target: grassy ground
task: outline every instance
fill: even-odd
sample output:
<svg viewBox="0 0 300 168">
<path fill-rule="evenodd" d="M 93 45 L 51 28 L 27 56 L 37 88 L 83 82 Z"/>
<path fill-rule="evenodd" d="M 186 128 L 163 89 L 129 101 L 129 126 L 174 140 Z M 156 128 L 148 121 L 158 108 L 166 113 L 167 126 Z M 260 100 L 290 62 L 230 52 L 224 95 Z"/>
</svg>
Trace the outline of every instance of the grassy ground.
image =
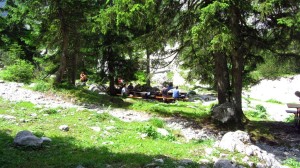
<svg viewBox="0 0 300 168">
<path fill-rule="evenodd" d="M 192 141 L 186 142 L 177 130 L 166 127 L 164 121 L 157 118 L 154 118 L 146 122 L 124 122 L 111 116 L 107 113 L 98 113 L 94 111 L 74 109 L 48 109 L 36 106 L 29 102 L 10 102 L 0 99 L 0 114 L 15 116 L 17 120 L 10 120 L 0 119 L 0 167 L 46 167 L 76 167 L 80 165 L 84 167 L 117 167 L 131 168 L 152 166 L 167 167 L 173 168 L 181 165 L 187 168 L 189 167 L 193 168 L 202 165 L 212 167 L 215 158 L 224 157 L 222 158 L 234 159 L 239 164 L 244 165 L 241 159 L 245 156 L 238 153 L 231 153 L 218 149 L 213 146 L 215 141 L 211 139 L 200 141 Z M 204 107 L 201 103 L 179 102 L 171 104 L 167 104 L 156 102 L 131 99 L 96 94 L 82 89 L 73 89 L 71 90 L 61 90 L 54 94 L 62 94 L 69 98 L 75 99 L 77 103 L 85 104 L 86 102 L 107 107 L 120 107 L 130 109 L 136 109 L 155 114 L 159 116 L 179 116 L 196 120 L 202 122 L 208 119 L 210 107 Z M 13 145 L 13 139 L 17 133 L 22 130 L 29 130 L 39 137 L 45 136 L 51 138 L 52 142 L 44 145 L 39 149 L 35 149 L 23 147 L 17 147 Z M 171 133 L 167 136 L 162 135 L 157 132 L 157 128 L 164 128 Z M 66 132 L 59 130 L 59 125 L 68 125 L 71 129 Z M 292 167 L 296 167 L 300 164 L 293 160 L 288 160 L 287 164 Z M 254 162 L 259 161 L 254 156 L 249 159 Z M 187 164 L 183 162 L 184 158 L 191 161 Z M 100 128 L 99 132 L 92 129 L 94 127 Z"/>
<path fill-rule="evenodd" d="M 17 120 L 8 120 L 0 119 L 0 155 L 0 167 L 75 167 L 79 165 L 86 167 L 105 167 L 110 164 L 113 167 L 141 167 L 154 162 L 153 159 L 163 159 L 164 163 L 160 167 L 176 167 L 182 159 L 188 158 L 193 161 L 187 167 L 196 167 L 199 165 L 198 161 L 203 158 L 204 149 L 213 146 L 213 140 L 209 140 L 198 142 L 185 142 L 182 137 L 178 137 L 174 131 L 170 130 L 170 135 L 165 137 L 156 132 L 156 127 L 164 127 L 163 121 L 159 121 L 159 119 L 154 119 L 147 122 L 123 122 L 105 113 L 99 114 L 95 112 L 86 110 L 80 111 L 73 109 L 46 109 L 38 108 L 28 102 L 11 103 L 1 100 L 0 103 L 0 114 L 15 116 Z M 51 138 L 52 142 L 43 146 L 41 149 L 32 149 L 28 148 L 14 147 L 12 143 L 17 131 L 26 130 L 32 131 L 38 137 L 45 136 Z M 59 130 L 59 125 L 69 125 L 70 131 L 66 132 Z M 100 127 L 100 132 L 95 131 L 90 127 Z M 144 139 L 142 134 L 149 134 Z"/>
</svg>

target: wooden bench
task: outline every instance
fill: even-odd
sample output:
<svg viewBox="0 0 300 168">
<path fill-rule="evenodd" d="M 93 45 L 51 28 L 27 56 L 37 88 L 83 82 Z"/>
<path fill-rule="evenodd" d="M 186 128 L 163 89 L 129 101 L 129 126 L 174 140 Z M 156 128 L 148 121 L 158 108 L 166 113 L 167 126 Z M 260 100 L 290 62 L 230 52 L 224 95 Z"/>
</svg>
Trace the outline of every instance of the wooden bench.
<svg viewBox="0 0 300 168">
<path fill-rule="evenodd" d="M 165 98 L 166 102 L 173 102 L 176 100 L 172 97 L 167 97 Z M 163 97 L 161 96 L 155 96 L 155 99 L 159 101 L 163 101 Z"/>
<path fill-rule="evenodd" d="M 295 126 L 298 130 L 299 132 L 300 130 L 300 104 L 294 103 L 288 103 L 287 106 L 289 108 L 296 108 L 292 110 L 286 110 L 287 113 L 293 113 L 294 115 L 294 120 Z"/>
</svg>

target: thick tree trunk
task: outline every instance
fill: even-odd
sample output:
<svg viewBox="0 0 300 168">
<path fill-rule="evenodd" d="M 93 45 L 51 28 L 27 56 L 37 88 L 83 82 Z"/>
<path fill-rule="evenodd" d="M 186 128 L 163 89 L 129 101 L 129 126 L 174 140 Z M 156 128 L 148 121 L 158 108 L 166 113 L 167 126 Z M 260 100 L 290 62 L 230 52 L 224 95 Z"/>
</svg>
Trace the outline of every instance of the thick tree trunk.
<svg viewBox="0 0 300 168">
<path fill-rule="evenodd" d="M 242 125 L 242 122 L 245 116 L 244 115 L 242 109 L 242 82 L 243 84 L 242 76 L 244 65 L 244 57 L 242 53 L 240 52 L 239 47 L 240 49 L 242 42 L 241 44 L 240 33 L 241 35 L 240 29 L 239 12 L 237 8 L 233 5 L 232 5 L 230 9 L 231 16 L 230 20 L 232 32 L 234 38 L 233 45 L 231 53 L 232 70 L 231 72 L 232 80 L 231 85 L 232 83 L 232 102 L 235 106 L 236 110 L 236 120 L 237 124 Z"/>
<path fill-rule="evenodd" d="M 230 102 L 231 97 L 230 90 L 230 83 L 229 74 L 229 70 L 227 66 L 227 59 L 225 54 L 221 53 L 216 53 L 215 55 L 214 53 L 215 71 L 215 78 L 218 95 L 218 100 L 219 104 L 224 104 L 222 103 Z"/>
<path fill-rule="evenodd" d="M 76 74 L 78 65 L 78 61 L 77 61 L 80 54 L 80 49 L 81 45 L 80 44 L 80 40 L 76 39 L 81 37 L 80 36 L 78 33 L 76 33 L 72 35 L 74 36 L 72 37 L 76 37 L 76 38 L 72 40 L 74 44 L 74 47 L 72 55 L 70 55 L 70 69 L 69 73 L 70 83 L 73 85 L 75 85 L 76 77 L 77 77 Z"/>
<path fill-rule="evenodd" d="M 233 94 L 232 101 L 234 104 L 237 111 L 236 116 L 237 114 L 237 119 L 241 121 L 243 119 L 244 115 L 242 109 L 242 81 L 243 63 L 243 56 L 238 53 L 238 51 L 233 51 L 232 54 L 232 78 Z"/>
</svg>

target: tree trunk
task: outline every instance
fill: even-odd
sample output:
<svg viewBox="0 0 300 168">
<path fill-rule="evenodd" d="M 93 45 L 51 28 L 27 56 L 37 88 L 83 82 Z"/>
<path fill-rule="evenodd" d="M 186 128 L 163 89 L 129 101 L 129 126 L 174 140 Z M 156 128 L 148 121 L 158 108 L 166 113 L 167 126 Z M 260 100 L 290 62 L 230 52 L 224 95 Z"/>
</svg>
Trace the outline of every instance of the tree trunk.
<svg viewBox="0 0 300 168">
<path fill-rule="evenodd" d="M 55 79 L 56 84 L 58 84 L 62 82 L 63 76 L 65 73 L 67 69 L 67 61 L 69 56 L 68 55 L 69 37 L 69 33 L 67 25 L 65 20 L 64 13 L 60 5 L 60 1 L 57 2 L 58 7 L 58 11 L 60 22 L 60 29 L 62 36 L 62 53 L 60 61 L 60 65 L 58 70 L 56 74 L 56 81 Z"/>
<path fill-rule="evenodd" d="M 236 116 L 237 114 L 237 119 L 241 121 L 238 122 L 241 122 L 244 116 L 242 109 L 242 81 L 243 63 L 243 56 L 238 53 L 238 51 L 233 51 L 232 54 L 232 78 L 233 94 L 232 101 L 234 104 L 237 111 Z"/>
<path fill-rule="evenodd" d="M 72 50 L 73 52 L 71 56 L 70 54 L 70 68 L 69 75 L 70 81 L 72 85 L 75 85 L 76 77 L 77 77 L 76 74 L 78 65 L 78 61 L 77 61 L 79 57 L 80 53 L 80 49 L 81 45 L 79 44 L 81 44 L 79 38 L 80 40 L 80 34 L 76 32 L 73 35 L 73 37 L 76 37 L 72 40 L 74 44 L 74 49 Z"/>
<path fill-rule="evenodd" d="M 108 66 L 108 71 L 109 87 L 109 94 L 112 95 L 116 95 L 115 86 L 114 73 L 115 75 L 114 62 L 114 54 L 111 48 L 108 48 L 106 53 L 108 58 L 107 60 Z"/>
<path fill-rule="evenodd" d="M 150 77 L 151 79 L 150 74 L 150 65 L 151 67 L 150 62 L 150 54 L 148 49 L 146 49 L 147 63 L 146 73 L 147 77 L 146 80 L 146 84 L 149 88 L 151 84 L 151 82 Z"/>
<path fill-rule="evenodd" d="M 216 53 L 215 55 L 214 53 L 215 71 L 215 78 L 218 95 L 218 100 L 219 104 L 224 104 L 222 103 L 230 102 L 231 97 L 230 90 L 230 83 L 229 74 L 229 70 L 227 66 L 227 59 L 225 54 L 221 53 Z"/>
<path fill-rule="evenodd" d="M 241 40 L 239 35 L 241 34 L 240 30 L 239 19 L 239 12 L 237 8 L 233 5 L 232 5 L 230 9 L 231 16 L 230 20 L 232 33 L 234 38 L 233 45 L 231 53 L 232 71 L 231 69 L 232 83 L 231 81 L 232 89 L 232 102 L 235 106 L 236 110 L 236 120 L 237 124 L 242 125 L 242 122 L 245 116 L 244 115 L 242 109 L 242 76 L 244 64 L 244 58 L 242 54 L 239 49 L 241 46 Z"/>
</svg>

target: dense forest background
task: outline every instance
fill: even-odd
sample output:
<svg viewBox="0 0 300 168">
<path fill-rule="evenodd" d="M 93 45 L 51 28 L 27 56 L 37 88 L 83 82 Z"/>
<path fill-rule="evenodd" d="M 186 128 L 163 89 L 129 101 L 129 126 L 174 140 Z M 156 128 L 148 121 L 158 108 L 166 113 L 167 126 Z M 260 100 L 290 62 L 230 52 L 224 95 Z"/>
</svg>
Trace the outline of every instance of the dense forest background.
<svg viewBox="0 0 300 168">
<path fill-rule="evenodd" d="M 300 9 L 300 2 L 295 0 L 187 0 L 50 0 L 1 0 L 0 33 L 0 65 L 4 70 L 1 75 L 7 80 L 13 80 L 23 82 L 28 82 L 34 79 L 41 80 L 49 80 L 51 75 L 56 75 L 52 85 L 74 85 L 81 71 L 86 71 L 89 75 L 89 79 L 96 83 L 109 84 L 109 94 L 114 95 L 115 91 L 114 86 L 119 78 L 129 81 L 139 80 L 150 86 L 153 69 L 158 69 L 166 66 L 173 61 L 177 61 L 183 69 L 188 69 L 187 79 L 200 81 L 211 86 L 217 91 L 219 104 L 230 102 L 235 105 L 237 121 L 240 125 L 244 116 L 242 109 L 242 88 L 262 78 L 275 78 L 284 74 L 294 74 L 299 72 Z"/>
</svg>

